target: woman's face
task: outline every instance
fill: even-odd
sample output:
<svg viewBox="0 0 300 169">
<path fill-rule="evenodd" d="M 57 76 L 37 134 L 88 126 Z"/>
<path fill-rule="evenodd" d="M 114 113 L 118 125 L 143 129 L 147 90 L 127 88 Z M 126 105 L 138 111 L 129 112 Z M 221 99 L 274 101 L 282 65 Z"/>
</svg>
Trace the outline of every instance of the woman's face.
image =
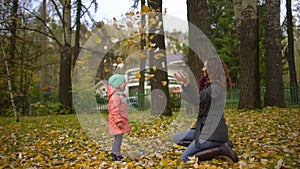
<svg viewBox="0 0 300 169">
<path fill-rule="evenodd" d="M 207 76 L 207 61 L 205 61 L 203 66 L 202 71 L 204 76 Z"/>
</svg>

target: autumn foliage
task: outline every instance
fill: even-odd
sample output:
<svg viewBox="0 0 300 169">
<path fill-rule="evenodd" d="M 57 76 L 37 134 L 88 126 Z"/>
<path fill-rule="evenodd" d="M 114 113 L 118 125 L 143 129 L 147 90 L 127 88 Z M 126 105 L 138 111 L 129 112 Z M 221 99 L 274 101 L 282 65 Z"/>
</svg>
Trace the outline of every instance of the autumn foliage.
<svg viewBox="0 0 300 169">
<path fill-rule="evenodd" d="M 1 117 L 0 124 L 0 168 L 150 168 L 238 168 L 298 168 L 300 164 L 300 138 L 299 133 L 300 129 L 299 118 L 300 112 L 299 108 L 292 108 L 284 109 L 268 107 L 262 110 L 243 111 L 234 109 L 227 109 L 225 113 L 230 133 L 230 138 L 234 144 L 234 149 L 237 153 L 240 160 L 238 163 L 234 163 L 224 157 L 220 157 L 209 161 L 198 161 L 197 158 L 191 158 L 190 162 L 186 164 L 180 161 L 180 157 L 185 147 L 178 146 L 174 144 L 168 152 L 162 153 L 156 152 L 144 157 L 132 159 L 128 158 L 121 162 L 112 162 L 109 152 L 104 150 L 102 146 L 111 146 L 100 144 L 89 137 L 82 129 L 76 115 L 43 116 L 27 117 L 21 117 L 21 122 L 18 123 L 14 122 L 13 118 Z M 154 134 L 157 132 L 163 132 L 172 117 L 164 117 L 149 123 L 141 123 L 131 122 L 133 129 L 131 136 L 139 137 Z M 126 151 L 126 145 L 123 145 L 122 151 Z M 174 132 L 178 131 L 178 128 L 173 128 Z"/>
</svg>

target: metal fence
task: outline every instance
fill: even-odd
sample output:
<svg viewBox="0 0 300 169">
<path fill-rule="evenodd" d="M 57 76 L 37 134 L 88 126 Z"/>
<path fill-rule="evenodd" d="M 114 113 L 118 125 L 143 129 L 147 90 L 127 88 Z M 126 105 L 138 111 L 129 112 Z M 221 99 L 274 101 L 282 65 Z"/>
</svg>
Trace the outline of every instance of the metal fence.
<svg viewBox="0 0 300 169">
<path fill-rule="evenodd" d="M 300 89 L 298 88 L 296 88 L 284 87 L 284 90 L 285 104 L 288 106 L 300 105 Z M 237 87 L 233 87 L 227 94 L 226 103 L 225 107 L 228 108 L 236 108 L 238 107 L 239 99 L 239 88 Z M 261 97 L 261 101 L 263 102 L 265 94 L 265 87 L 261 87 L 260 95 Z M 294 91 L 295 93 L 292 93 L 292 89 Z M 295 94 L 296 92 L 298 94 Z M 291 98 L 294 97 L 293 99 Z"/>
<path fill-rule="evenodd" d="M 137 96 L 133 96 L 129 97 L 128 102 L 129 106 L 131 106 L 135 108 L 140 110 L 147 109 L 150 107 L 150 101 L 148 95 L 135 95 Z M 227 94 L 225 108 L 238 108 L 239 100 L 239 90 L 237 87 L 233 87 Z M 298 94 L 294 95 L 294 100 L 293 98 L 292 100 L 291 88 L 289 87 L 285 87 L 284 90 L 285 102 L 287 106 L 289 106 L 300 105 L 300 92 L 299 88 L 295 89 L 292 89 L 292 90 L 297 91 Z M 181 100 L 181 96 L 180 93 L 170 93 L 170 99 L 173 112 L 174 111 L 179 111 L 183 109 L 185 109 L 188 104 L 184 101 Z M 105 97 L 97 96 L 98 109 L 102 111 L 106 111 L 107 109 L 107 105 L 108 101 L 107 97 Z M 261 89 L 261 100 L 263 101 L 265 90 L 264 86 Z"/>
</svg>

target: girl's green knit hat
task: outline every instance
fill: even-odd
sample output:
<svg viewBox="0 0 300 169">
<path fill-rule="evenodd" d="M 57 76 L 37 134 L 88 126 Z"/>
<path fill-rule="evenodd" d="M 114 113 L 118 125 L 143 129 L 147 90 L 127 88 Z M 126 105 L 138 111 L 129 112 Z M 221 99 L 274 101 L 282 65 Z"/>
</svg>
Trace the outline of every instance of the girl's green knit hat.
<svg viewBox="0 0 300 169">
<path fill-rule="evenodd" d="M 116 74 L 112 75 L 109 79 L 109 85 L 110 85 L 115 88 L 116 88 L 125 81 L 125 77 L 123 75 L 119 74 Z"/>
</svg>

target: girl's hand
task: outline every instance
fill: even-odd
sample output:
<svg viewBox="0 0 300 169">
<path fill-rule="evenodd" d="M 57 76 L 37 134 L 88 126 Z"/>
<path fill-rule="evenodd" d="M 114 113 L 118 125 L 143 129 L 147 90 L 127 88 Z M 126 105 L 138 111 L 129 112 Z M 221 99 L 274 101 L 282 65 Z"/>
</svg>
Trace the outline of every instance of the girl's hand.
<svg viewBox="0 0 300 169">
<path fill-rule="evenodd" d="M 183 71 L 179 71 L 176 73 L 174 73 L 174 77 L 176 81 L 183 82 L 185 86 L 188 85 L 189 81 L 189 77 L 187 73 Z"/>
<path fill-rule="evenodd" d="M 116 124 L 118 125 L 117 126 L 121 129 L 123 129 L 123 124 L 124 123 L 120 122 Z"/>
</svg>

